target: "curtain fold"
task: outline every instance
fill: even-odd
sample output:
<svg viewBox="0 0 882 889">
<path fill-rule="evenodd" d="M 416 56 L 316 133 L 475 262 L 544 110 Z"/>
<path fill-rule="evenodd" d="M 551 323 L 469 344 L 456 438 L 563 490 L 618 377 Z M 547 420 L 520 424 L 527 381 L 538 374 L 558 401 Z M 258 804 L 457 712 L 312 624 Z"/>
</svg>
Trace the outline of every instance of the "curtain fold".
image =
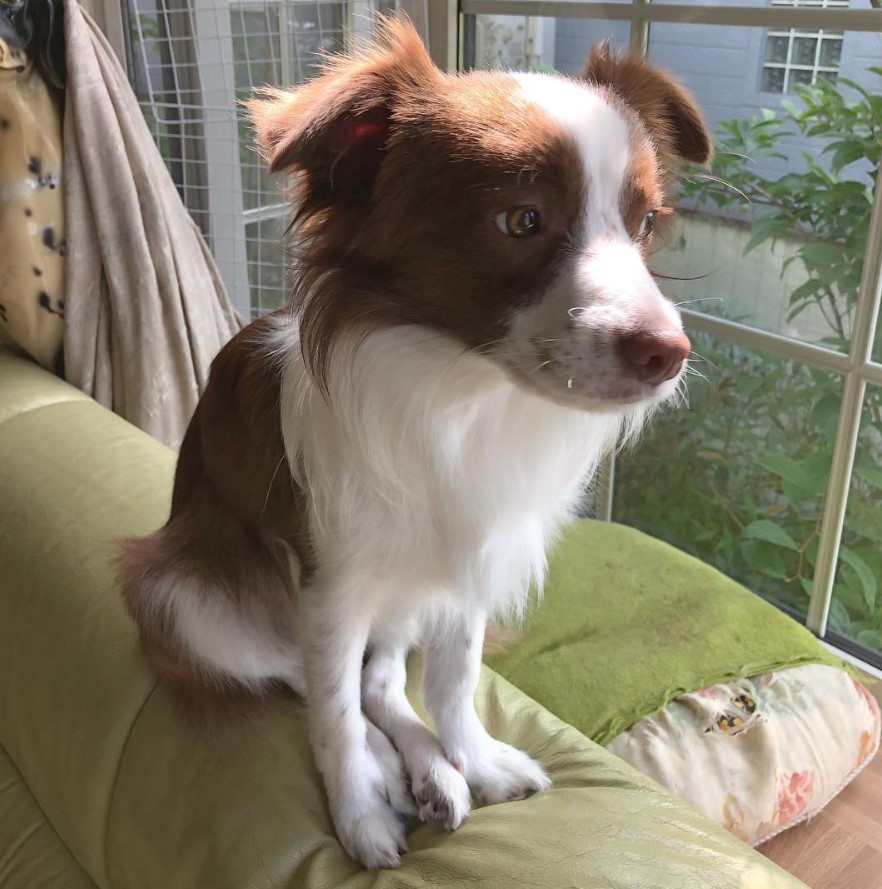
<svg viewBox="0 0 882 889">
<path fill-rule="evenodd" d="M 198 229 L 185 208 L 155 144 L 123 70 L 100 30 L 75 0 L 65 0 L 67 87 L 64 126 L 64 161 L 66 244 L 57 245 L 67 257 L 64 354 L 66 379 L 170 447 L 177 448 L 207 380 L 209 365 L 221 346 L 243 326 L 226 293 L 213 260 Z"/>
</svg>

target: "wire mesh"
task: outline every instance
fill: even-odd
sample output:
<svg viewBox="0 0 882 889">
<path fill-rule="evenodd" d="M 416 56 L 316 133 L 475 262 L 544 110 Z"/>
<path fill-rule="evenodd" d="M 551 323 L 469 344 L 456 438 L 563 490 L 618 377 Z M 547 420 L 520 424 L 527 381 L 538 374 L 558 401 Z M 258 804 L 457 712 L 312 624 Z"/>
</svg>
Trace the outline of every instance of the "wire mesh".
<svg viewBox="0 0 882 889">
<path fill-rule="evenodd" d="M 263 85 L 288 86 L 302 82 L 315 74 L 320 54 L 341 52 L 356 33 L 370 31 L 376 13 L 394 11 L 397 3 L 378 0 L 174 0 L 127 0 L 129 73 L 144 116 L 184 202 L 206 238 L 233 301 L 244 314 L 255 317 L 284 304 L 286 297 L 284 263 L 281 242 L 288 212 L 276 177 L 270 176 L 253 148 L 250 127 L 238 102 Z"/>
</svg>

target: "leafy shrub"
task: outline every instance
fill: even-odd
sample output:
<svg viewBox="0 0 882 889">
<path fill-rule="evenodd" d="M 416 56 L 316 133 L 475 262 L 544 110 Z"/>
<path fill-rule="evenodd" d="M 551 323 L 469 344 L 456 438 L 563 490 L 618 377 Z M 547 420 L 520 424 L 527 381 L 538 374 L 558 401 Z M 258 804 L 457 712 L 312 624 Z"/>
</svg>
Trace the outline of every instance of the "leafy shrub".
<svg viewBox="0 0 882 889">
<path fill-rule="evenodd" d="M 624 520 L 681 546 L 798 613 L 806 610 L 815 565 L 822 512 L 841 400 L 842 380 L 837 375 L 694 334 L 695 351 L 707 361 L 696 363 L 709 382 L 691 381 L 690 407 L 659 422 L 639 453 L 622 455 L 616 485 L 616 511 Z M 745 255 L 781 238 L 796 246 L 795 253 L 784 264 L 800 263 L 805 280 L 788 295 L 790 321 L 811 308 L 826 320 L 825 345 L 846 351 L 851 338 L 869 224 L 873 187 L 882 153 L 882 96 L 844 78 L 800 89 L 798 103 L 783 103 L 781 111 L 721 122 L 717 132 L 717 151 L 710 178 L 697 172 L 686 180 L 681 205 L 722 211 L 750 221 L 751 233 Z M 882 411 L 882 392 L 868 387 L 829 627 L 871 648 L 882 648 Z M 781 140 L 796 134 L 821 146 L 820 156 L 804 153 L 802 168 L 773 179 L 757 170 L 754 160 L 782 157 Z"/>
</svg>

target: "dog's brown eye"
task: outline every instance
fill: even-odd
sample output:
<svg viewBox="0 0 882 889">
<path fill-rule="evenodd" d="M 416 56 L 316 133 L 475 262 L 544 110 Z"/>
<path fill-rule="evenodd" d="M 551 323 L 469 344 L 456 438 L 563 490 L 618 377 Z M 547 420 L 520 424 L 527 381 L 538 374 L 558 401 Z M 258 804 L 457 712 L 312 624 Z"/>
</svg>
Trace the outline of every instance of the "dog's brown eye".
<svg viewBox="0 0 882 889">
<path fill-rule="evenodd" d="M 508 236 L 521 238 L 534 236 L 540 232 L 540 219 L 539 212 L 532 208 L 515 208 L 498 213 L 495 218 L 495 222 L 500 231 Z"/>
<path fill-rule="evenodd" d="M 647 239 L 652 232 L 654 225 L 654 220 L 656 216 L 656 211 L 653 210 L 646 214 L 641 227 L 639 235 L 639 239 Z"/>
</svg>

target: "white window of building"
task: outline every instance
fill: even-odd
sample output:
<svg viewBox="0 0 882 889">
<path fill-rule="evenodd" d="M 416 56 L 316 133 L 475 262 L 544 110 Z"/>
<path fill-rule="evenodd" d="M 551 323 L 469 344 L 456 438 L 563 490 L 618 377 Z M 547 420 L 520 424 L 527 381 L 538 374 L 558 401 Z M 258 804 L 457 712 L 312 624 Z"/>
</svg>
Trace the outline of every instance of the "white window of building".
<svg viewBox="0 0 882 889">
<path fill-rule="evenodd" d="M 835 81 L 838 76 L 844 32 L 827 30 L 813 31 L 795 28 L 779 30 L 770 30 L 767 35 L 762 73 L 761 88 L 763 92 L 778 93 L 794 92 L 797 86 L 815 84 L 820 78 Z M 848 0 L 771 0 L 774 6 L 828 7 L 848 7 Z"/>
</svg>

